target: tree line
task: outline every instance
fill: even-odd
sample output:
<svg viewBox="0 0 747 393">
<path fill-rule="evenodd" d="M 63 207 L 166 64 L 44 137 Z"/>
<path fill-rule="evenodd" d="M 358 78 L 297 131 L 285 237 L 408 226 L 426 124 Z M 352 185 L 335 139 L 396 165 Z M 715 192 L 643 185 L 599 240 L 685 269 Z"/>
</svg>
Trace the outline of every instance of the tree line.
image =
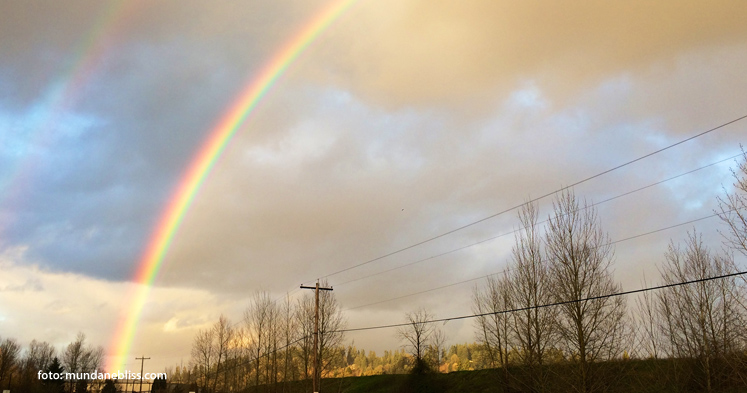
<svg viewBox="0 0 747 393">
<path fill-rule="evenodd" d="M 460 346 L 451 345 L 447 354 L 444 334 L 431 323 L 435 317 L 425 308 L 406 313 L 404 325 L 395 332 L 403 344 L 401 351 L 386 351 L 382 358 L 363 351 L 351 353 L 352 347 L 342 346 L 343 317 L 332 294 L 323 292 L 321 336 L 324 377 L 334 377 L 413 372 L 418 373 L 497 368 L 501 377 L 497 384 L 502 391 L 543 392 L 551 391 L 602 392 L 636 376 L 645 361 L 653 384 L 674 391 L 724 391 L 747 384 L 747 282 L 742 275 L 710 281 L 711 277 L 738 272 L 733 253 L 747 253 L 747 153 L 733 173 L 735 191 L 718 198 L 718 214 L 726 224 L 724 248 L 715 252 L 705 245 L 694 228 L 681 243 L 672 241 L 657 266 L 663 285 L 698 280 L 694 284 L 670 287 L 629 299 L 617 295 L 623 290 L 613 277 L 615 255 L 610 236 L 603 230 L 595 206 L 566 189 L 555 197 L 552 212 L 542 224 L 536 203 L 526 203 L 517 214 L 519 223 L 508 267 L 502 275 L 494 275 L 473 290 L 476 344 Z M 276 393 L 288 391 L 288 381 L 310 379 L 313 306 L 310 296 L 295 303 L 274 304 L 266 293 L 256 294 L 240 326 L 233 331 L 223 316 L 211 329 L 200 332 L 193 345 L 191 377 L 208 391 L 240 391 L 254 385 Z"/>
<path fill-rule="evenodd" d="M 740 275 L 714 280 L 709 278 L 740 272 L 733 256 L 735 251 L 746 255 L 747 154 L 737 170 L 733 172 L 735 191 L 718 200 L 719 206 L 717 213 L 727 225 L 723 250 L 713 251 L 704 244 L 700 235 L 693 229 L 681 244 L 672 241 L 657 267 L 663 284 L 698 281 L 690 285 L 675 285 L 653 292 L 645 292 L 633 304 L 632 310 L 622 296 L 605 296 L 621 293 L 621 287 L 613 278 L 614 251 L 608 235 L 603 231 L 594 206 L 567 190 L 556 197 L 544 231 L 540 230 L 537 206 L 528 202 L 518 214 L 521 229 L 516 235 L 508 268 L 503 275 L 489 278 L 485 285 L 475 289 L 473 299 L 475 314 L 487 314 L 476 319 L 476 336 L 489 354 L 491 365 L 501 368 L 503 390 L 538 392 L 553 391 L 606 392 L 625 378 L 632 378 L 630 358 L 667 360 L 650 363 L 656 366 L 656 383 L 673 391 L 727 391 L 747 384 L 747 281 Z M 520 310 L 508 314 L 502 310 Z"/>
<path fill-rule="evenodd" d="M 40 372 L 48 374 L 77 373 L 92 373 L 99 370 L 102 364 L 104 352 L 104 347 L 87 344 L 84 333 L 78 333 L 75 340 L 68 344 L 62 351 L 58 351 L 53 345 L 45 341 L 32 340 L 25 350 L 14 338 L 6 338 L 0 341 L 0 390 L 6 390 L 33 393 L 51 393 L 100 391 L 106 381 L 96 380 L 88 380 L 66 381 L 59 379 L 39 378 Z"/>
<path fill-rule="evenodd" d="M 472 294 L 476 343 L 447 346 L 445 334 L 433 323 L 434 315 L 424 308 L 405 313 L 403 325 L 395 332 L 403 346 L 379 356 L 343 343 L 346 320 L 332 291 L 319 292 L 319 346 L 321 375 L 325 378 L 387 374 L 496 369 L 495 390 L 509 392 L 563 392 L 648 391 L 696 392 L 743 391 L 747 383 L 747 277 L 736 276 L 715 280 L 709 278 L 736 272 L 735 252 L 747 256 L 747 156 L 745 152 L 733 176 L 735 189 L 719 198 L 717 213 L 725 224 L 723 248 L 715 251 L 704 244 L 700 234 L 693 229 L 681 242 L 671 241 L 657 265 L 661 284 L 693 283 L 643 293 L 634 300 L 615 295 L 623 290 L 613 277 L 615 258 L 611 240 L 603 228 L 594 205 L 566 190 L 556 196 L 551 214 L 541 223 L 537 204 L 527 203 L 518 211 L 518 228 L 506 270 L 475 287 Z M 256 291 L 240 320 L 233 322 L 224 316 L 194 336 L 189 366 L 166 369 L 172 391 L 200 389 L 203 393 L 232 392 L 298 392 L 298 381 L 306 381 L 303 390 L 310 390 L 313 365 L 314 297 L 309 294 L 298 300 L 273 301 L 268 292 Z M 93 372 L 101 366 L 103 349 L 85 344 L 85 335 L 81 334 L 59 354 L 50 343 L 33 341 L 24 352 L 15 339 L 0 340 L 0 388 L 29 392 L 56 392 L 117 391 L 101 381 L 82 381 L 68 385 L 37 379 L 37 371 Z"/>
<path fill-rule="evenodd" d="M 306 296 L 294 303 L 288 298 L 279 303 L 273 301 L 268 293 L 262 291 L 255 293 L 241 320 L 234 324 L 223 315 L 209 328 L 200 330 L 192 343 L 190 368 L 167 371 L 172 383 L 185 384 L 196 383 L 204 392 L 241 391 L 253 386 L 273 386 L 272 391 L 288 391 L 290 381 L 310 380 L 313 370 L 313 341 L 315 306 L 313 296 Z M 319 291 L 319 343 L 320 363 L 323 377 L 337 376 L 329 371 L 339 368 L 344 350 L 342 330 L 346 323 L 337 300 L 331 292 Z"/>
</svg>

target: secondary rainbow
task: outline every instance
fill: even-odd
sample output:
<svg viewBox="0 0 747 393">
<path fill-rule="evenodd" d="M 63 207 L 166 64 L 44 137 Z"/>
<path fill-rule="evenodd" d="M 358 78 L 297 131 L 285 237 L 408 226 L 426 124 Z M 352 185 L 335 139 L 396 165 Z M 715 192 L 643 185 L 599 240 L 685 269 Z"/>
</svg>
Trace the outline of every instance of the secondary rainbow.
<svg viewBox="0 0 747 393">
<path fill-rule="evenodd" d="M 135 274 L 134 281 L 138 284 L 130 298 L 132 299 L 117 327 L 110 344 L 109 361 L 106 368 L 109 372 L 124 371 L 124 361 L 129 360 L 129 352 L 135 337 L 138 322 L 153 282 L 157 276 L 164 258 L 184 216 L 209 172 L 233 136 L 269 89 L 306 47 L 323 31 L 357 0 L 337 0 L 328 5 L 276 53 L 272 60 L 266 64 L 259 74 L 247 85 L 209 133 L 206 140 L 182 177 L 165 210 L 160 218 Z"/>
<path fill-rule="evenodd" d="M 70 61 L 54 79 L 38 101 L 33 123 L 27 124 L 31 132 L 26 135 L 27 144 L 34 146 L 49 146 L 64 116 L 73 109 L 84 88 L 95 74 L 100 64 L 110 52 L 112 45 L 133 14 L 134 8 L 132 2 L 122 1 L 103 3 L 94 24 L 76 44 Z M 10 174 L 4 178 L 0 177 L 0 205 L 20 203 L 33 183 L 34 175 L 40 164 L 37 160 L 18 159 L 13 166 L 5 170 Z M 11 222 L 5 222 L 5 226 L 10 226 Z M 0 233 L 5 228 L 0 225 Z M 11 221 L 16 217 L 10 217 Z"/>
</svg>

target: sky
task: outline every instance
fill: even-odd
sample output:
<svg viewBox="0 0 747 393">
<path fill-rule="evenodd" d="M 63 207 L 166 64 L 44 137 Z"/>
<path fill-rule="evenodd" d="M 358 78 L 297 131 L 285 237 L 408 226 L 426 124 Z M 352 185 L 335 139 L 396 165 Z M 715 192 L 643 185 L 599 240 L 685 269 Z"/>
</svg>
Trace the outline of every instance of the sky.
<svg viewBox="0 0 747 393">
<path fill-rule="evenodd" d="M 440 318 L 470 314 L 472 290 L 508 264 L 518 219 L 514 210 L 388 257 L 333 274 L 475 222 L 710 129 L 747 115 L 747 25 L 741 5 L 731 1 L 527 2 L 509 1 L 357 0 L 319 34 L 276 81 L 234 135 L 200 187 L 175 234 L 141 315 L 127 368 L 135 369 L 135 356 L 147 355 L 152 372 L 188 361 L 193 336 L 223 315 L 237 323 L 256 291 L 267 291 L 275 298 L 304 296 L 298 287 L 322 277 L 332 285 L 350 328 L 403 322 L 405 313 L 424 307 Z M 135 272 L 182 177 L 220 119 L 269 61 L 331 2 L 302 0 L 222 2 L 178 1 L 10 1 L 0 2 L 0 336 L 17 338 L 25 347 L 33 339 L 48 341 L 61 348 L 83 332 L 91 344 L 107 347 L 132 298 Z M 732 190 L 731 169 L 747 134 L 747 118 L 574 187 L 575 194 L 592 204 L 713 163 L 707 168 L 598 205 L 600 224 L 614 242 L 714 214 L 718 197 Z M 715 217 L 615 244 L 614 277 L 627 291 L 655 281 L 668 244 L 683 242 L 689 231 L 697 230 L 714 253 L 722 248 L 724 225 Z M 347 334 L 347 343 L 379 352 L 401 346 L 392 329 Z M 470 321 L 443 323 L 448 343 L 474 342 L 474 328 Z M 552 213 L 552 196 L 537 201 L 543 219 Z"/>
</svg>

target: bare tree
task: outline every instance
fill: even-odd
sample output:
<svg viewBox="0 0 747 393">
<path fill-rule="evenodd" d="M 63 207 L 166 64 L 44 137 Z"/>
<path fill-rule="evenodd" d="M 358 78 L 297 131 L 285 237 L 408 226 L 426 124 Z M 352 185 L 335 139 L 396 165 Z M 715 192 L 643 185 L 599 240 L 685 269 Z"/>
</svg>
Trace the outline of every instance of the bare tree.
<svg viewBox="0 0 747 393">
<path fill-rule="evenodd" d="M 328 371 L 335 357 L 341 355 L 339 350 L 343 343 L 344 335 L 342 331 L 346 326 L 346 322 L 339 304 L 336 297 L 332 291 L 320 291 L 319 296 L 319 348 L 321 369 L 319 374 Z M 321 287 L 329 287 L 329 283 L 324 279 L 320 284 Z M 307 295 L 308 299 L 312 300 L 311 295 Z"/>
<path fill-rule="evenodd" d="M 55 354 L 55 349 L 49 342 L 40 342 L 34 339 L 30 343 L 26 357 L 26 363 L 28 363 L 29 367 L 36 370 L 46 370 L 50 365 Z"/>
<path fill-rule="evenodd" d="M 67 372 L 74 373 L 89 373 L 93 372 L 99 368 L 103 360 L 103 355 L 104 351 L 102 347 L 93 347 L 85 344 L 85 335 L 80 331 L 75 340 L 68 345 L 62 356 L 63 363 Z M 87 379 L 79 378 L 76 382 L 76 391 L 85 391 L 87 388 Z"/>
<path fill-rule="evenodd" d="M 210 385 L 211 369 L 214 365 L 215 361 L 215 347 L 214 343 L 215 339 L 215 331 L 210 328 L 203 330 L 199 330 L 194 340 L 191 352 L 191 357 L 193 365 L 199 374 L 197 377 L 197 381 L 205 391 Z"/>
<path fill-rule="evenodd" d="M 314 366 L 311 364 L 313 345 L 314 323 L 314 300 L 306 296 L 298 301 L 295 311 L 295 317 L 300 339 L 298 346 L 299 353 L 301 360 L 303 371 L 303 377 L 307 380 L 311 378 L 311 370 Z"/>
<path fill-rule="evenodd" d="M 549 217 L 546 238 L 546 248 L 555 299 L 559 302 L 568 302 L 557 307 L 556 329 L 567 352 L 576 364 L 576 390 L 586 393 L 603 389 L 604 380 L 595 375 L 594 361 L 611 359 L 621 355 L 621 344 L 624 328 L 625 304 L 622 297 L 604 297 L 596 300 L 582 301 L 587 298 L 612 294 L 620 292 L 620 286 L 614 282 L 610 269 L 613 261 L 613 253 L 608 236 L 602 231 L 595 209 L 586 203 L 581 206 L 572 192 L 568 191 L 558 196 L 554 204 L 554 216 Z"/>
<path fill-rule="evenodd" d="M 732 356 L 745 350 L 744 339 L 746 318 L 743 311 L 739 306 L 745 299 L 736 279 L 732 277 L 713 281 L 702 281 L 689 285 L 666 288 L 658 293 L 658 311 L 664 324 L 664 334 L 668 340 L 668 353 L 675 358 L 687 358 L 696 360 L 696 370 L 685 370 L 688 376 L 702 375 L 702 378 L 692 377 L 704 391 L 710 392 L 714 390 L 718 381 L 723 380 L 724 372 L 734 375 L 739 374 L 738 367 L 724 367 L 735 365 L 729 361 Z M 694 232 L 689 234 L 684 249 L 670 243 L 661 272 L 664 283 L 671 284 L 686 281 L 704 279 L 733 272 L 733 264 L 728 256 L 714 255 L 703 245 L 700 237 Z"/>
<path fill-rule="evenodd" d="M 218 321 L 212 326 L 212 335 L 214 338 L 213 343 L 215 347 L 213 351 L 215 358 L 215 377 L 213 380 L 213 391 L 217 391 L 217 389 L 220 373 L 223 371 L 223 375 L 224 389 L 227 384 L 227 374 L 225 371 L 221 370 L 221 367 L 228 357 L 229 347 L 233 334 L 233 329 L 231 323 L 225 316 L 221 314 Z"/>
<path fill-rule="evenodd" d="M 245 327 L 233 328 L 227 356 L 228 361 L 225 367 L 230 371 L 229 379 L 231 379 L 229 391 L 240 391 L 246 389 L 248 382 L 248 377 L 251 372 L 251 368 L 247 366 L 246 360 L 252 352 L 249 350 L 250 342 L 249 336 Z"/>
<path fill-rule="evenodd" d="M 270 384 L 275 388 L 277 387 L 277 376 L 278 372 L 277 359 L 277 352 L 279 336 L 279 311 L 277 306 L 273 301 L 267 304 L 266 313 L 266 318 L 265 347 L 264 351 L 266 360 L 266 365 L 265 372 L 267 384 L 267 390 L 270 391 Z"/>
<path fill-rule="evenodd" d="M 487 280 L 487 286 L 484 290 L 476 287 L 473 294 L 473 311 L 480 316 L 476 320 L 478 341 L 484 345 L 489 356 L 491 365 L 501 367 L 504 389 L 509 391 L 509 354 L 512 343 L 511 315 L 505 311 L 513 308 L 510 291 L 511 287 L 508 281 L 508 276 L 501 277 L 490 276 Z"/>
<path fill-rule="evenodd" d="M 638 344 L 644 353 L 645 357 L 657 359 L 660 358 L 663 339 L 661 326 L 654 296 L 651 292 L 643 292 L 636 300 L 636 314 L 637 338 Z M 648 284 L 644 278 L 643 287 L 648 287 Z"/>
<path fill-rule="evenodd" d="M 339 356 L 344 336 L 343 330 L 346 324 L 345 319 L 333 291 L 319 291 L 319 340 L 320 368 L 319 373 L 323 376 L 325 371 L 328 371 L 334 359 Z M 307 378 L 312 367 L 311 360 L 313 356 L 313 339 L 315 308 L 315 299 L 313 294 L 307 294 L 299 302 L 296 315 L 299 328 L 301 356 Z M 328 281 L 324 280 L 320 283 L 320 287 L 329 287 Z"/>
<path fill-rule="evenodd" d="M 283 392 L 288 391 L 290 387 L 287 382 L 294 379 L 291 368 L 293 359 L 292 345 L 297 336 L 297 320 L 294 315 L 295 311 L 291 302 L 290 296 L 286 296 L 285 300 L 282 306 L 281 313 L 281 322 L 282 338 L 284 346 L 283 357 Z"/>
<path fill-rule="evenodd" d="M 20 346 L 15 339 L 7 338 L 0 342 L 0 387 L 5 386 L 10 390 L 10 380 L 15 367 L 16 367 L 18 360 L 18 356 L 20 352 Z"/>
<path fill-rule="evenodd" d="M 733 185 L 734 190 L 730 193 L 724 188 L 725 197 L 718 197 L 719 210 L 717 212 L 720 218 L 728 225 L 729 231 L 725 236 L 727 246 L 747 255 L 747 153 L 742 148 L 742 160 L 737 165 L 737 170 L 732 170 Z"/>
<path fill-rule="evenodd" d="M 33 391 L 33 386 L 37 386 L 42 382 L 38 380 L 37 372 L 41 370 L 47 370 L 51 363 L 54 356 L 55 350 L 53 346 L 46 342 L 40 342 L 34 339 L 30 343 L 23 360 L 19 363 L 21 370 L 21 382 L 20 391 Z"/>
<path fill-rule="evenodd" d="M 79 332 L 75 340 L 68 345 L 62 355 L 62 361 L 67 372 L 74 373 L 82 372 L 83 364 L 85 335 L 81 332 Z"/>
<path fill-rule="evenodd" d="M 441 354 L 444 348 L 446 337 L 444 331 L 436 326 L 434 326 L 429 345 L 432 349 L 433 357 L 432 361 L 435 366 L 435 371 L 440 373 L 440 368 L 442 361 Z"/>
<path fill-rule="evenodd" d="M 725 239 L 725 245 L 730 249 L 735 250 L 747 256 L 747 153 L 742 147 L 742 161 L 737 163 L 737 170 L 732 170 L 733 185 L 734 190 L 730 193 L 724 189 L 725 197 L 718 197 L 719 210 L 717 212 L 722 221 L 726 223 L 728 227 L 728 234 L 723 234 Z M 742 282 L 747 285 L 747 278 L 741 275 Z M 742 308 L 747 312 L 747 304 L 742 304 Z"/>
<path fill-rule="evenodd" d="M 554 339 L 554 325 L 557 312 L 556 307 L 537 307 L 553 301 L 553 290 L 542 247 L 542 239 L 537 227 L 539 215 L 536 204 L 526 203 L 518 213 L 521 230 L 516 234 L 515 243 L 512 249 L 512 261 L 506 283 L 509 287 L 508 293 L 511 299 L 511 305 L 522 310 L 512 313 L 511 328 L 518 347 L 518 359 L 527 369 L 529 377 L 527 389 L 531 392 L 545 390 L 547 376 L 544 367 L 546 360 L 546 353 Z"/>
<path fill-rule="evenodd" d="M 397 329 L 398 338 L 405 341 L 404 347 L 415 357 L 414 362 L 413 373 L 423 373 L 428 372 L 429 366 L 424 360 L 424 356 L 434 330 L 431 320 L 435 317 L 426 310 L 422 308 L 416 311 L 407 313 L 405 318 L 407 325 Z"/>
<path fill-rule="evenodd" d="M 268 293 L 257 291 L 254 296 L 252 302 L 245 312 L 244 317 L 245 324 L 251 338 L 253 349 L 253 354 L 255 365 L 255 386 L 259 386 L 261 375 L 264 373 L 261 367 L 263 355 L 263 351 L 267 350 L 268 334 L 268 330 L 270 326 L 274 305 Z M 271 383 L 265 376 L 265 383 Z M 265 367 L 269 367 L 267 361 Z"/>
<path fill-rule="evenodd" d="M 88 373 L 95 371 L 100 367 L 103 360 L 103 346 L 94 347 L 89 345 L 85 345 L 85 335 L 79 332 L 75 341 L 70 343 L 63 354 L 63 361 L 66 367 L 69 372 Z"/>
</svg>

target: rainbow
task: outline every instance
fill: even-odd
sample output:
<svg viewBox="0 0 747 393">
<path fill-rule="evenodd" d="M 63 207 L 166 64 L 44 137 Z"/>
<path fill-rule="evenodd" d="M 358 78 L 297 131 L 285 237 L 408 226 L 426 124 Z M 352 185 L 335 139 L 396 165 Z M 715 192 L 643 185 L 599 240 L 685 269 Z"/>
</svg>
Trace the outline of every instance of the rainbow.
<svg viewBox="0 0 747 393">
<path fill-rule="evenodd" d="M 310 43 L 357 0 L 335 0 L 319 13 L 297 34 L 283 46 L 252 81 L 247 85 L 209 133 L 206 140 L 184 174 L 165 210 L 162 214 L 142 258 L 134 278 L 136 285 L 129 305 L 123 315 L 110 344 L 107 368 L 108 372 L 124 371 L 124 362 L 129 354 L 135 337 L 138 322 L 152 285 L 157 276 L 165 256 L 185 214 L 195 197 L 205 179 L 235 133 L 271 87 Z"/>
</svg>

